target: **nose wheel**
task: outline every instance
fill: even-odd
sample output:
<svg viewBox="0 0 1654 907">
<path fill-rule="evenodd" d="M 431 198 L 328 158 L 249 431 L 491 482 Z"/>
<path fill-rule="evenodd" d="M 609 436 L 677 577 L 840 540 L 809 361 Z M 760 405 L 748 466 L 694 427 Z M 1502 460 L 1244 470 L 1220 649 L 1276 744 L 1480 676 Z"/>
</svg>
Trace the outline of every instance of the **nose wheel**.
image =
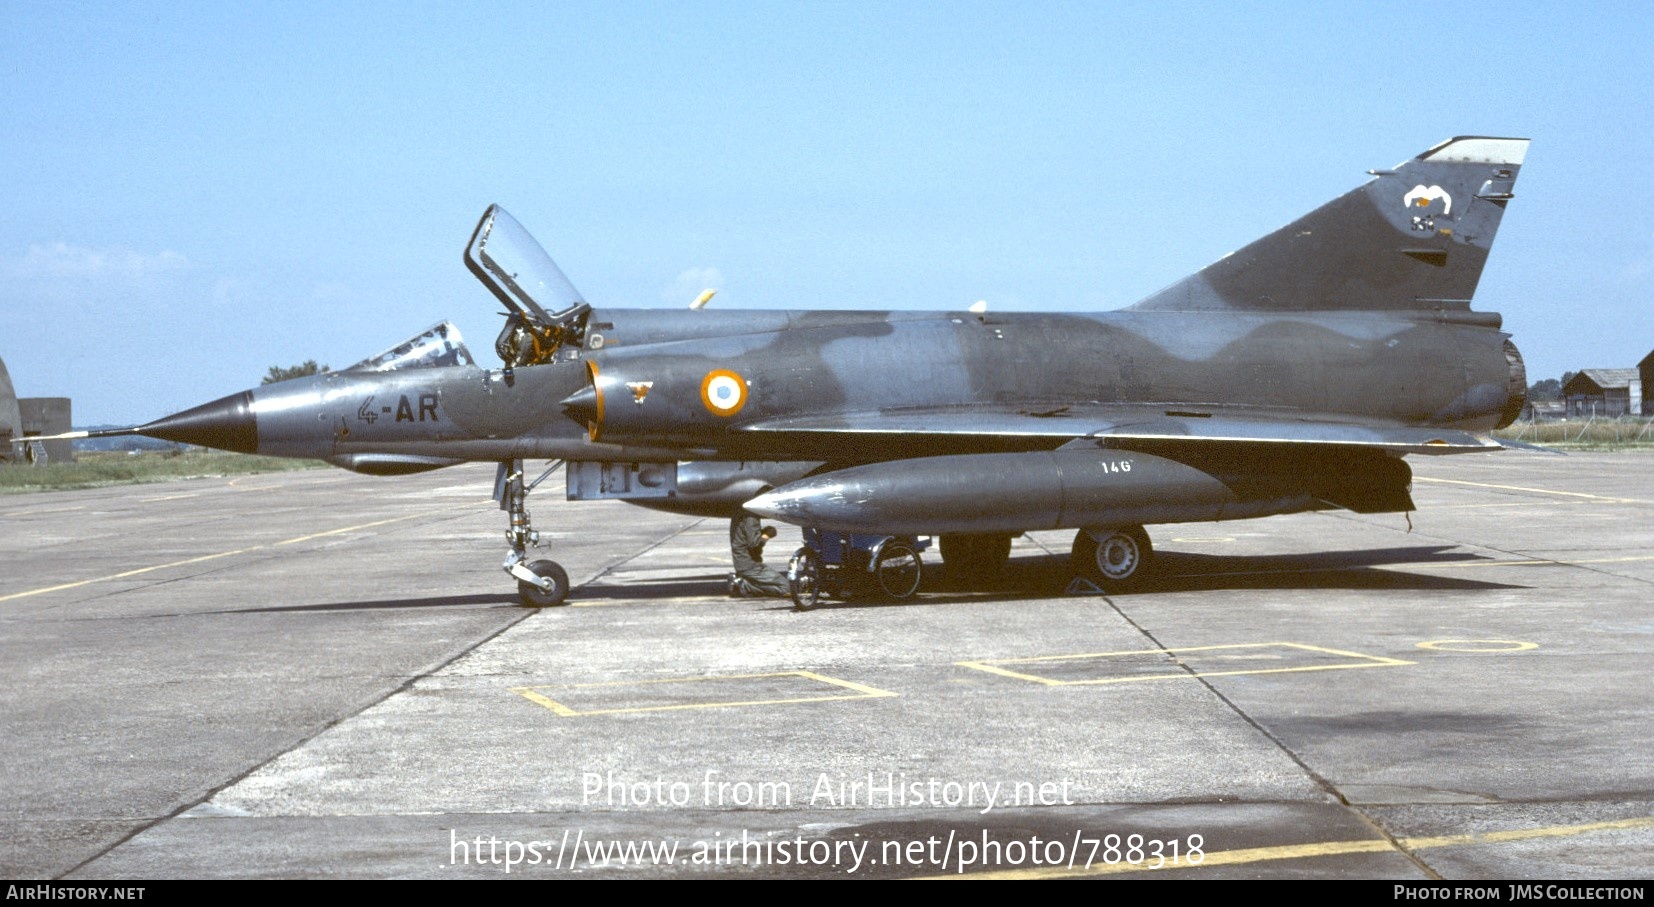
<svg viewBox="0 0 1654 907">
<path fill-rule="evenodd" d="M 503 510 L 507 511 L 509 519 L 506 536 L 510 549 L 502 566 L 507 573 L 517 579 L 519 597 L 523 604 L 532 607 L 547 607 L 565 604 L 569 588 L 569 579 L 563 567 L 550 559 L 538 559 L 527 563 L 529 549 L 540 545 L 539 533 L 532 528 L 530 516 L 526 508 L 526 496 L 536 487 L 562 465 L 562 461 L 553 461 L 533 483 L 525 483 L 523 461 L 519 459 L 500 463 L 497 473 L 495 495 Z"/>
<path fill-rule="evenodd" d="M 556 562 L 546 559 L 541 559 L 528 564 L 526 569 L 535 575 L 537 581 L 519 580 L 518 586 L 519 595 L 523 603 L 532 607 L 546 607 L 564 604 L 568 593 L 569 583 L 566 571 Z"/>
</svg>

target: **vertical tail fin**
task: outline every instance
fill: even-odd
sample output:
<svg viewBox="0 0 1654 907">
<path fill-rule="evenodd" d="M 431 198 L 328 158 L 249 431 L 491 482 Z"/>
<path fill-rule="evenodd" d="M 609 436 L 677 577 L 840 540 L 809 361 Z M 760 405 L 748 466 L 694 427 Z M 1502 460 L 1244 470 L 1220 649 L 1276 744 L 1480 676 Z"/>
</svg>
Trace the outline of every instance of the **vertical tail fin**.
<svg viewBox="0 0 1654 907">
<path fill-rule="evenodd" d="M 19 402 L 3 360 L 0 360 L 0 463 L 21 459 L 23 452 L 22 441 L 23 429 Z"/>
<path fill-rule="evenodd" d="M 1530 141 L 1522 138 L 1456 137 L 1388 171 L 1372 171 L 1374 179 L 1134 305 L 1134 310 L 1255 311 L 1401 310 L 1467 311 Z"/>
</svg>

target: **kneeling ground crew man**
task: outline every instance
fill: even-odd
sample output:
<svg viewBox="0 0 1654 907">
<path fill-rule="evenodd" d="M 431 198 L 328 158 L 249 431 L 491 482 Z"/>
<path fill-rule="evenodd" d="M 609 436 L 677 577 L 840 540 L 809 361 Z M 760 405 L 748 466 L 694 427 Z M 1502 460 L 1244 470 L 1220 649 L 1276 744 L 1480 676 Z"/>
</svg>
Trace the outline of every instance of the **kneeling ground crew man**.
<svg viewBox="0 0 1654 907">
<path fill-rule="evenodd" d="M 777 535 L 774 527 L 764 527 L 756 515 L 743 511 L 730 523 L 730 544 L 733 564 L 735 571 L 730 580 L 730 595 L 738 597 L 784 597 L 790 594 L 786 577 L 763 563 L 763 548 L 767 541 Z"/>
</svg>

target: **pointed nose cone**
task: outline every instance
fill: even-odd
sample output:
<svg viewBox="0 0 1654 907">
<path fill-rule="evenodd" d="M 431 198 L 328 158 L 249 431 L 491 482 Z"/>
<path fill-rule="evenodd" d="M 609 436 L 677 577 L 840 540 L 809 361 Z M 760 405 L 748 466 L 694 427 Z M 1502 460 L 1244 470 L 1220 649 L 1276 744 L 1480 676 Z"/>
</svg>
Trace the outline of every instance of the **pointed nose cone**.
<svg viewBox="0 0 1654 907">
<path fill-rule="evenodd" d="M 600 422 L 602 414 L 602 404 L 600 395 L 596 388 L 589 385 L 561 401 L 562 411 L 571 419 L 583 426 L 590 426 Z"/>
<path fill-rule="evenodd" d="M 819 516 L 816 506 L 818 496 L 812 493 L 814 489 L 801 489 L 802 482 L 761 494 L 742 505 L 745 510 L 764 518 L 801 525 L 815 525 L 813 518 Z"/>
<path fill-rule="evenodd" d="M 764 493 L 742 505 L 743 509 L 760 517 L 775 520 L 781 520 L 780 512 L 773 493 Z"/>
<path fill-rule="evenodd" d="M 243 391 L 154 421 L 138 428 L 137 433 L 153 438 L 244 453 L 255 453 L 258 447 L 257 423 L 252 408 L 252 391 Z"/>
</svg>

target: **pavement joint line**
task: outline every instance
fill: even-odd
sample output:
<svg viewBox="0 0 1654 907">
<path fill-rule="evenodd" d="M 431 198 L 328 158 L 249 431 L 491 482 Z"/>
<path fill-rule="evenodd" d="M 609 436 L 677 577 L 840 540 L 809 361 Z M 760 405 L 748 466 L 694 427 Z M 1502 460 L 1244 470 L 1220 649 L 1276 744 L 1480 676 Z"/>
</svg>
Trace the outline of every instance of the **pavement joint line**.
<svg viewBox="0 0 1654 907">
<path fill-rule="evenodd" d="M 586 589 L 612 573 L 618 568 L 657 549 L 680 536 L 706 523 L 706 518 L 699 518 L 675 531 L 668 534 L 634 554 L 623 556 L 601 568 L 588 579 L 577 585 L 571 584 L 571 589 Z M 570 604 L 579 606 L 578 602 Z"/>
<path fill-rule="evenodd" d="M 174 567 L 184 566 L 333 535 L 420 518 L 444 511 L 476 506 L 470 503 L 341 528 L 266 544 L 262 544 L 185 559 L 57 585 L 18 592 L 0 596 L 0 603 L 36 595 L 76 588 L 97 583 L 127 578 Z"/>
<path fill-rule="evenodd" d="M 1359 808 L 1350 804 L 1333 782 L 1271 730 L 1206 677 L 1201 676 L 1182 663 L 1177 661 L 1179 667 L 1188 674 L 1216 700 L 1270 743 L 1317 787 L 1335 799 L 1359 821 L 1369 828 L 1381 841 L 1398 848 L 1395 837 L 1379 822 Z M 1170 656 L 1172 651 L 1147 627 L 1135 620 L 1113 597 L 1103 596 L 1104 602 L 1129 626 L 1150 642 L 1154 647 Z M 1439 880 L 1441 875 L 1413 853 L 1403 850 L 1402 854 L 1427 878 Z"/>
<path fill-rule="evenodd" d="M 459 651 L 413 672 L 403 681 L 381 694 L 370 694 L 359 707 L 350 707 L 293 743 L 254 761 L 251 766 L 211 789 L 198 799 L 177 807 L 169 813 L 140 823 L 112 843 L 56 876 L 54 880 L 65 879 L 96 862 L 156 826 L 180 818 L 193 809 L 210 802 L 220 794 L 243 782 L 261 769 L 285 755 L 303 748 L 321 736 L 357 716 L 401 693 L 412 690 L 419 681 L 436 675 L 526 620 L 534 612 L 525 609 L 481 638 L 463 645 Z"/>
<path fill-rule="evenodd" d="M 1388 840 L 1375 839 L 1321 842 L 1210 852 L 1198 863 L 1168 861 L 1163 865 L 1121 862 L 1087 867 L 1056 867 L 1037 869 L 1002 870 L 921 877 L 932 880 L 971 879 L 1041 879 L 1074 878 L 1146 872 L 1199 869 L 1209 866 L 1232 866 L 1271 861 L 1369 853 L 1399 853 L 1459 846 L 1469 846 L 1575 836 L 1603 831 L 1654 828 L 1654 817 L 1635 817 L 1627 819 L 1559 826 L 1455 835 L 1396 838 L 1394 847 Z"/>
</svg>

